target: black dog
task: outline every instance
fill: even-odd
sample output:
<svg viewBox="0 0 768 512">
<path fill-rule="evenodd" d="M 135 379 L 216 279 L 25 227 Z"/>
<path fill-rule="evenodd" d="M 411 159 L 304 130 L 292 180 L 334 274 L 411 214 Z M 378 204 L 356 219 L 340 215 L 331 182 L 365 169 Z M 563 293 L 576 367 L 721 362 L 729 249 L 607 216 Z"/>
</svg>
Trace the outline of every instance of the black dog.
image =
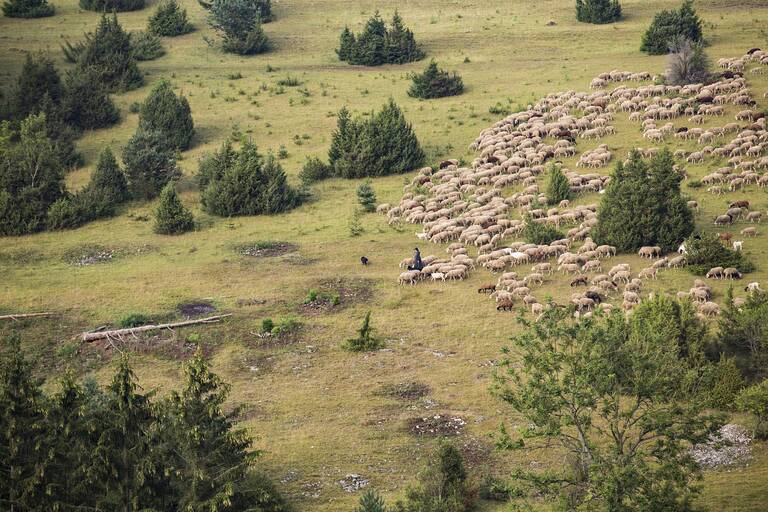
<svg viewBox="0 0 768 512">
<path fill-rule="evenodd" d="M 364 256 L 360 258 L 362 265 L 367 266 L 369 263 L 369 261 L 367 257 Z"/>
</svg>

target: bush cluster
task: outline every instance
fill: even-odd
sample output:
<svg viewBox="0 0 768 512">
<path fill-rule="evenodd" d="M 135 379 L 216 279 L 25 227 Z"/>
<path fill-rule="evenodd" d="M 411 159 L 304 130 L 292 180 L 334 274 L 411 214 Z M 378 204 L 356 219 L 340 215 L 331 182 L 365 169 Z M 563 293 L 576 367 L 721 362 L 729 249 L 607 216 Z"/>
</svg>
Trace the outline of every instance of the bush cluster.
<svg viewBox="0 0 768 512">
<path fill-rule="evenodd" d="M 753 264 L 744 257 L 743 253 L 732 250 L 723 245 L 716 235 L 709 233 L 700 233 L 688 238 L 685 242 L 687 252 L 686 259 L 688 271 L 696 275 L 705 275 L 711 268 L 719 266 L 736 268 L 743 273 L 753 272 L 755 268 Z"/>
<path fill-rule="evenodd" d="M 555 165 L 550 165 L 548 172 L 546 194 L 548 203 L 551 205 L 556 205 L 565 200 L 570 199 L 571 194 L 570 183 L 568 179 L 562 171 L 561 168 Z"/>
<path fill-rule="evenodd" d="M 611 23 L 621 18 L 622 12 L 621 6 L 618 0 L 576 0 L 576 17 L 578 21 L 595 24 L 602 24 Z"/>
<path fill-rule="evenodd" d="M 565 238 L 565 235 L 554 227 L 547 224 L 535 222 L 529 215 L 525 219 L 525 226 L 522 235 L 527 242 L 539 245 L 549 245 L 552 241 Z"/>
<path fill-rule="evenodd" d="M 162 44 L 160 37 L 156 34 L 149 31 L 138 31 L 130 34 L 131 48 L 131 56 L 137 61 L 147 61 L 156 59 L 165 54 L 165 50 Z"/>
<path fill-rule="evenodd" d="M 264 2 L 249 0 L 217 0 L 207 3 L 200 0 L 200 4 L 209 11 L 208 24 L 214 31 L 218 33 L 221 39 L 220 45 L 223 51 L 243 55 L 250 55 L 266 52 L 269 48 L 268 40 L 262 29 Z"/>
<path fill-rule="evenodd" d="M 356 36 L 347 26 L 341 33 L 339 47 L 336 52 L 340 60 L 357 65 L 376 66 L 384 64 L 402 64 L 423 59 L 426 54 L 417 43 L 411 30 L 407 28 L 396 10 L 393 16 L 391 25 L 388 29 L 378 11 L 368 20 L 362 32 Z"/>
<path fill-rule="evenodd" d="M 702 24 L 693 6 L 693 0 L 684 0 L 679 10 L 664 10 L 657 13 L 648 29 L 643 36 L 641 46 L 641 51 L 654 55 L 660 55 L 667 54 L 670 50 L 670 46 L 678 39 L 686 39 L 694 43 L 703 43 Z"/>
<path fill-rule="evenodd" d="M 47 0 L 6 0 L 3 4 L 2 9 L 5 16 L 13 18 L 38 18 L 52 16 L 55 11 L 54 7 L 48 4 Z"/>
<path fill-rule="evenodd" d="M 147 31 L 159 36 L 172 37 L 183 35 L 192 31 L 193 27 L 188 20 L 186 9 L 182 9 L 179 5 L 176 0 L 163 0 L 158 6 L 156 10 L 150 18 L 148 22 Z"/>
<path fill-rule="evenodd" d="M 105 13 L 116 12 L 123 12 L 139 10 L 144 8 L 145 4 L 145 0 L 80 0 L 79 4 L 82 9 L 92 11 Z"/>
<path fill-rule="evenodd" d="M 409 96 L 424 99 L 429 99 L 460 95 L 464 89 L 462 78 L 456 73 L 451 74 L 439 68 L 436 62 L 432 60 L 421 74 L 414 74 L 412 77 L 412 84 L 408 92 Z"/>
</svg>

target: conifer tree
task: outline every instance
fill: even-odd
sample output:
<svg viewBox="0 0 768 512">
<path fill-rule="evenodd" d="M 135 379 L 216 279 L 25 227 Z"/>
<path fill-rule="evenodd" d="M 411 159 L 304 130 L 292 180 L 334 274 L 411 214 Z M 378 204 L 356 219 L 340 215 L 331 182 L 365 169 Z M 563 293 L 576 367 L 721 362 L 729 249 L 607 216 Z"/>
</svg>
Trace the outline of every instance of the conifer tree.
<svg viewBox="0 0 768 512">
<path fill-rule="evenodd" d="M 202 0 L 198 0 L 201 5 L 209 11 L 208 25 L 221 36 L 221 48 L 226 52 L 242 55 L 251 55 L 266 52 L 269 48 L 268 40 L 262 29 L 262 4 L 251 0 L 213 0 L 209 3 Z"/>
<path fill-rule="evenodd" d="M 345 27 L 340 36 L 340 44 L 336 52 L 341 60 L 357 65 L 376 66 L 388 63 L 393 64 L 401 64 L 418 60 L 424 58 L 424 52 L 416 42 L 412 31 L 407 28 L 399 14 L 395 12 L 389 30 L 377 10 L 374 15 L 368 20 L 362 32 L 357 36 L 352 33 L 349 28 Z"/>
<path fill-rule="evenodd" d="M 359 505 L 354 512 L 387 512 L 385 501 L 381 497 L 375 490 L 368 489 L 360 496 Z"/>
<path fill-rule="evenodd" d="M 166 184 L 181 174 L 176 164 L 176 157 L 169 143 L 162 133 L 155 131 L 148 131 L 139 129 L 124 148 L 122 154 L 122 158 L 132 197 L 139 199 L 151 199 L 157 196 Z"/>
<path fill-rule="evenodd" d="M 33 376 L 31 363 L 26 359 L 21 349 L 19 336 L 13 335 L 5 340 L 0 361 L 0 476 L 0 501 L 7 510 L 45 510 L 49 499 L 45 491 L 46 473 L 50 464 L 48 453 L 44 398 L 40 381 Z"/>
<path fill-rule="evenodd" d="M 356 49 L 356 40 L 353 32 L 346 25 L 340 36 L 339 47 L 335 50 L 340 60 L 350 62 L 354 59 L 354 53 Z"/>
<path fill-rule="evenodd" d="M 162 79 L 152 90 L 142 105 L 139 114 L 139 122 L 138 126 L 139 130 L 154 131 L 161 133 L 173 148 L 183 150 L 188 149 L 194 134 L 194 125 L 188 101 L 184 96 L 176 96 L 173 91 L 170 82 Z"/>
<path fill-rule="evenodd" d="M 9 107 L 11 118 L 17 121 L 21 121 L 31 114 L 38 114 L 41 110 L 43 98 L 47 96 L 54 106 L 58 106 L 61 102 L 63 94 L 63 88 L 59 74 L 51 59 L 43 53 L 33 54 L 28 53 L 23 66 L 10 95 L 9 102 Z"/>
<path fill-rule="evenodd" d="M 46 134 L 50 140 L 54 143 L 55 150 L 63 167 L 70 169 L 77 167 L 83 164 L 83 155 L 77 151 L 75 144 L 76 132 L 66 121 L 62 106 L 54 104 L 50 97 L 46 93 L 41 100 L 37 113 L 45 115 L 45 122 Z"/>
<path fill-rule="evenodd" d="M 145 4 L 145 0 L 80 0 L 79 4 L 82 9 L 87 10 L 104 13 L 115 12 L 123 12 L 139 10 L 144 8 Z"/>
<path fill-rule="evenodd" d="M 560 203 L 561 201 L 569 199 L 571 194 L 570 185 L 568 179 L 559 167 L 555 165 L 551 165 L 549 168 L 546 195 L 550 205 L 555 205 Z"/>
<path fill-rule="evenodd" d="M 86 69 L 80 69 L 67 73 L 64 85 L 64 97 L 62 103 L 62 114 L 69 124 L 81 130 L 91 130 L 110 126 L 118 122 L 120 117 L 119 110 L 107 93 L 105 86 L 101 83 L 99 73 L 90 67 Z"/>
<path fill-rule="evenodd" d="M 679 10 L 662 10 L 655 15 L 651 24 L 642 37 L 641 51 L 654 55 L 660 55 L 668 53 L 672 44 L 681 38 L 686 39 L 693 43 L 703 43 L 703 37 L 702 24 L 693 6 L 692 0 L 684 0 Z"/>
<path fill-rule="evenodd" d="M 375 211 L 376 203 L 376 196 L 369 180 L 367 180 L 358 186 L 356 193 L 358 202 L 364 211 L 369 213 Z"/>
<path fill-rule="evenodd" d="M 98 162 L 89 182 L 89 187 L 98 191 L 109 201 L 116 204 L 126 201 L 129 197 L 129 193 L 127 181 L 125 174 L 119 165 L 111 149 L 107 147 L 100 153 Z"/>
<path fill-rule="evenodd" d="M 459 75 L 455 73 L 451 74 L 446 71 L 439 69 L 437 64 L 433 59 L 421 74 L 414 74 L 412 77 L 412 84 L 408 92 L 409 96 L 425 99 L 439 98 L 458 95 L 462 93 L 464 89 L 463 81 Z"/>
<path fill-rule="evenodd" d="M 697 43 L 703 41 L 702 23 L 693 6 L 693 0 L 683 0 L 682 4 L 678 12 L 680 28 L 679 31 L 678 36 Z"/>
<path fill-rule="evenodd" d="M 184 206 L 178 196 L 173 181 L 165 186 L 160 195 L 159 203 L 155 213 L 155 219 L 154 232 L 159 234 L 172 235 L 181 234 L 194 229 L 194 221 L 192 213 Z"/>
<path fill-rule="evenodd" d="M 5 16 L 13 18 L 38 18 L 52 16 L 55 11 L 54 7 L 48 4 L 47 0 L 6 0 L 3 4 L 2 9 Z"/>
<path fill-rule="evenodd" d="M 596 24 L 602 24 L 611 23 L 617 20 L 621 17 L 621 7 L 618 0 L 576 0 L 576 16 L 578 21 Z"/>
<path fill-rule="evenodd" d="M 129 33 L 125 32 L 117 20 L 117 16 L 114 13 L 110 16 L 103 14 L 95 32 L 87 38 L 84 46 L 77 56 L 77 66 L 80 71 L 93 70 L 98 81 L 108 92 L 133 90 L 143 84 L 143 78 L 133 57 Z"/>
<path fill-rule="evenodd" d="M 412 31 L 406 27 L 402 19 L 397 10 L 395 10 L 391 23 L 391 27 L 385 34 L 385 51 L 386 63 L 402 64 L 417 61 L 423 59 L 425 55 L 422 49 L 416 42 Z"/>
<path fill-rule="evenodd" d="M 148 31 L 159 36 L 172 37 L 183 35 L 189 33 L 194 29 L 188 20 L 186 9 L 181 8 L 176 0 L 163 0 L 148 21 Z"/>
<path fill-rule="evenodd" d="M 204 155 L 200 162 L 197 177 L 198 184 L 201 191 L 205 189 L 210 182 L 220 180 L 226 171 L 234 165 L 238 157 L 238 153 L 233 147 L 230 141 L 226 140 L 219 149 L 213 153 Z"/>
</svg>

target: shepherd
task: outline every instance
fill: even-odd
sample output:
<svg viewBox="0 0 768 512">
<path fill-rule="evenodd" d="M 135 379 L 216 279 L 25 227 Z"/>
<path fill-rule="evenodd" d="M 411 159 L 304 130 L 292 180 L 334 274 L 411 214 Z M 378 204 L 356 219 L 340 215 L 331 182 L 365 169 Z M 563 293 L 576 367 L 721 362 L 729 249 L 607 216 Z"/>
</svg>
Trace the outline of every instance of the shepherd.
<svg viewBox="0 0 768 512">
<path fill-rule="evenodd" d="M 424 265 L 422 261 L 419 249 L 415 247 L 414 251 L 414 255 L 412 259 L 412 265 L 408 266 L 408 270 L 415 270 L 420 271 L 423 269 Z"/>
</svg>

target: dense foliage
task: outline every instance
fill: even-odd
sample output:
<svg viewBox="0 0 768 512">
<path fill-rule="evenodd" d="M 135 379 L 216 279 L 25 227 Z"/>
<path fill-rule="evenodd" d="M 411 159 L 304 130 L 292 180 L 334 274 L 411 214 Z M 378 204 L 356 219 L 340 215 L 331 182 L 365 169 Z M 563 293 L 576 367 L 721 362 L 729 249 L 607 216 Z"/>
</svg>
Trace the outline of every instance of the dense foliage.
<svg viewBox="0 0 768 512">
<path fill-rule="evenodd" d="M 576 0 L 576 17 L 578 21 L 595 24 L 602 24 L 611 23 L 621 18 L 622 13 L 622 9 L 618 0 Z"/>
<path fill-rule="evenodd" d="M 552 241 L 565 238 L 565 235 L 555 227 L 541 222 L 536 222 L 531 216 L 526 216 L 524 220 L 525 224 L 522 234 L 523 239 L 527 242 L 530 243 L 542 245 L 549 245 Z"/>
<path fill-rule="evenodd" d="M 38 18 L 52 16 L 55 11 L 54 7 L 48 4 L 47 0 L 6 0 L 3 4 L 2 9 L 5 16 L 15 18 Z"/>
<path fill-rule="evenodd" d="M 117 204 L 124 202 L 130 197 L 127 180 L 125 174 L 119 165 L 113 153 L 110 148 L 105 148 L 101 153 L 96 167 L 91 177 L 89 186 L 98 190 L 111 202 Z"/>
<path fill-rule="evenodd" d="M 703 43 L 702 24 L 693 6 L 693 0 L 684 0 L 679 10 L 664 10 L 657 13 L 648 29 L 643 36 L 641 46 L 641 51 L 654 55 L 660 55 L 668 53 L 672 44 L 678 39 L 683 38 L 695 43 Z"/>
<path fill-rule="evenodd" d="M 65 80 L 65 93 L 61 107 L 64 118 L 74 127 L 81 130 L 91 130 L 110 126 L 118 122 L 121 116 L 118 109 L 108 94 L 101 82 L 98 72 L 92 68 L 88 68 L 67 73 Z"/>
<path fill-rule="evenodd" d="M 546 192 L 547 201 L 551 205 L 558 205 L 561 201 L 570 199 L 571 194 L 570 183 L 568 179 L 562 171 L 560 167 L 555 165 L 551 165 L 548 170 Z"/>
<path fill-rule="evenodd" d="M 733 307 L 731 294 L 726 298 L 724 309 L 719 321 L 718 349 L 727 355 L 733 357 L 737 365 L 748 380 L 754 381 L 768 378 L 768 293 L 762 292 L 754 292 L 749 294 L 745 304 L 739 308 Z"/>
<path fill-rule="evenodd" d="M 744 412 L 750 413 L 755 417 L 754 436 L 758 439 L 764 440 L 768 438 L 768 380 L 763 381 L 743 390 L 739 395 L 736 400 L 737 407 Z"/>
<path fill-rule="evenodd" d="M 123 12 L 139 10 L 144 8 L 145 4 L 145 0 L 80 0 L 79 4 L 82 9 L 87 10 L 105 13 L 116 12 Z"/>
<path fill-rule="evenodd" d="M 161 132 L 157 131 L 138 129 L 123 149 L 122 158 L 129 184 L 131 195 L 137 199 L 152 199 L 158 195 L 168 182 L 180 176 L 180 171 L 176 164 L 176 155 L 172 146 Z"/>
<path fill-rule="evenodd" d="M 239 152 L 233 149 L 229 143 L 225 143 L 219 151 L 201 162 L 198 178 L 201 189 L 201 199 L 204 209 L 210 213 L 224 217 L 244 215 L 274 214 L 289 210 L 299 205 L 304 198 L 288 184 L 285 173 L 277 160 L 271 155 L 264 159 L 252 142 L 246 141 Z"/>
<path fill-rule="evenodd" d="M 259 455 L 259 451 L 249 451 L 252 441 L 246 431 L 233 425 L 237 409 L 229 413 L 223 411 L 229 388 L 211 369 L 199 353 L 184 365 L 184 381 L 181 390 L 153 403 L 151 393 L 142 393 L 126 358 L 122 359 L 110 384 L 103 389 L 92 381 L 80 384 L 68 372 L 60 382 L 57 391 L 46 395 L 40 381 L 34 378 L 32 364 L 23 356 L 18 338 L 13 337 L 4 343 L 0 365 L 0 474 L 0 501 L 14 510 L 195 510 L 284 512 L 289 509 L 272 485 L 252 469 Z"/>
<path fill-rule="evenodd" d="M 159 36 L 149 31 L 138 31 L 130 34 L 131 48 L 131 56 L 137 61 L 147 61 L 157 59 L 166 53 Z"/>
<path fill-rule="evenodd" d="M 675 251 L 678 246 L 694 229 L 693 215 L 680 193 L 681 175 L 673 169 L 674 162 L 671 153 L 665 149 L 647 164 L 636 151 L 632 153 L 628 163 L 618 162 L 598 212 L 598 221 L 594 236 L 596 242 L 616 246 L 620 252 L 632 252 L 643 246 L 660 246 L 664 252 Z"/>
<path fill-rule="evenodd" d="M 369 213 L 375 211 L 376 203 L 376 195 L 371 185 L 370 181 L 365 181 L 358 186 L 356 193 L 359 204 L 364 211 Z"/>
<path fill-rule="evenodd" d="M 154 232 L 160 234 L 173 235 L 185 233 L 194 229 L 194 221 L 192 213 L 185 207 L 178 196 L 173 182 L 169 182 L 161 192 L 158 206 L 155 212 L 155 219 Z"/>
<path fill-rule="evenodd" d="M 266 52 L 269 48 L 268 40 L 262 29 L 262 3 L 251 0 L 214 0 L 209 3 L 199 0 L 200 4 L 209 11 L 208 22 L 209 26 L 220 35 L 222 49 L 226 52 L 242 55 L 250 55 Z"/>
<path fill-rule="evenodd" d="M 687 270 L 696 275 L 705 275 L 711 268 L 719 266 L 726 268 L 731 267 L 737 268 L 740 272 L 745 273 L 754 271 L 754 265 L 740 252 L 732 250 L 724 245 L 714 233 L 698 233 L 685 241 Z"/>
<path fill-rule="evenodd" d="M 350 178 L 377 176 L 406 172 L 423 164 L 425 156 L 414 133 L 410 124 L 406 121 L 400 109 L 391 98 L 380 112 L 373 114 L 366 119 L 352 119 L 347 109 L 343 108 L 338 114 L 337 129 L 334 133 L 329 151 L 329 163 L 335 176 Z"/>
<path fill-rule="evenodd" d="M 705 414 L 702 393 L 708 381 L 708 367 L 701 351 L 701 335 L 706 329 L 696 317 L 693 305 L 658 296 L 638 306 L 630 320 L 617 311 L 610 315 L 576 320 L 569 309 L 551 308 L 534 324 L 525 323 L 525 331 L 513 339 L 515 355 L 504 360 L 497 378 L 497 393 L 518 414 L 522 414 L 528 427 L 518 429 L 514 440 L 503 428 L 499 447 L 532 450 L 545 446 L 559 446 L 564 463 L 545 472 L 522 469 L 512 475 L 545 495 L 561 497 L 568 509 L 606 511 L 685 510 L 700 489 L 695 484 L 701 472 L 689 454 L 689 443 L 703 442 L 722 424 L 721 418 Z"/>
<path fill-rule="evenodd" d="M 176 0 L 163 0 L 148 21 L 147 31 L 159 36 L 172 37 L 183 35 L 192 31 L 193 27 L 188 20 L 186 9 L 181 8 Z"/>
<path fill-rule="evenodd" d="M 341 33 L 339 47 L 336 52 L 340 60 L 357 65 L 376 66 L 384 64 L 402 64 L 423 59 L 426 54 L 416 42 L 412 31 L 405 26 L 401 17 L 396 10 L 393 16 L 390 29 L 388 28 L 377 11 L 367 22 L 362 32 L 356 36 L 347 26 Z"/>
<path fill-rule="evenodd" d="M 162 80 L 155 85 L 147 98 L 142 105 L 139 114 L 139 121 L 138 128 L 143 130 L 160 132 L 171 146 L 176 149 L 184 150 L 189 148 L 194 134 L 194 125 L 189 104 L 185 96 L 177 96 L 173 91 L 171 84 L 166 80 Z"/>
<path fill-rule="evenodd" d="M 462 78 L 456 73 L 451 74 L 444 70 L 439 69 L 437 64 L 433 58 L 422 73 L 412 75 L 412 84 L 408 92 L 409 96 L 424 99 L 431 99 L 458 95 L 462 93 L 464 89 Z"/>
<path fill-rule="evenodd" d="M 696 83 L 706 83 L 711 78 L 710 69 L 710 62 L 701 44 L 692 42 L 685 38 L 676 38 L 670 45 L 667 66 L 665 73 L 665 82 L 671 85 L 684 85 Z"/>
<path fill-rule="evenodd" d="M 316 156 L 309 156 L 299 173 L 299 177 L 302 183 L 306 185 L 329 178 L 332 174 L 332 168 Z"/>
</svg>

